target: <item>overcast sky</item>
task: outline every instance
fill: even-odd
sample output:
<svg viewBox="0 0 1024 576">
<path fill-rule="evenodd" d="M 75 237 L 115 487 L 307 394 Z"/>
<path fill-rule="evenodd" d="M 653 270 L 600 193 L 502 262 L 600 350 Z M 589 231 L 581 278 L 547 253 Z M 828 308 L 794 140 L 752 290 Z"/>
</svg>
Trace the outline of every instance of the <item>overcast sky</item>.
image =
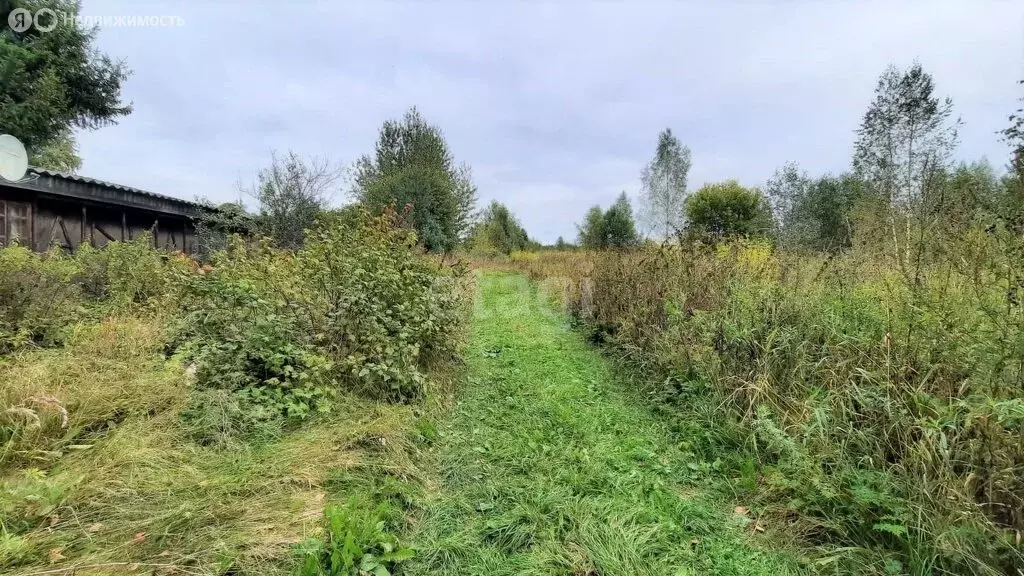
<svg viewBox="0 0 1024 576">
<path fill-rule="evenodd" d="M 164 28 L 104 27 L 98 47 L 135 71 L 122 92 L 135 111 L 118 125 L 80 135 L 81 174 L 189 199 L 202 195 L 217 201 L 238 200 L 237 181 L 249 181 L 275 149 L 327 156 L 346 165 L 372 149 L 380 124 L 414 105 L 444 130 L 456 159 L 471 164 L 483 203 L 498 198 L 518 215 L 531 235 L 544 242 L 575 238 L 575 224 L 589 205 L 610 203 L 621 190 L 637 197 L 640 171 L 653 154 L 659 130 L 669 126 L 692 151 L 691 189 L 709 181 L 731 178 L 759 187 L 783 161 L 793 160 L 813 174 L 847 168 L 855 130 L 870 100 L 877 77 L 889 63 L 904 67 L 917 58 L 935 78 L 939 94 L 950 96 L 964 122 L 958 156 L 969 161 L 986 157 L 1001 170 L 1008 153 L 996 134 L 1024 91 L 1016 82 L 1024 77 L 1024 2 L 648 2 L 635 1 L 557 3 L 540 1 L 283 3 L 279 2 L 156 2 L 84 0 L 84 14 L 92 16 L 178 15 L 184 25 Z"/>
</svg>

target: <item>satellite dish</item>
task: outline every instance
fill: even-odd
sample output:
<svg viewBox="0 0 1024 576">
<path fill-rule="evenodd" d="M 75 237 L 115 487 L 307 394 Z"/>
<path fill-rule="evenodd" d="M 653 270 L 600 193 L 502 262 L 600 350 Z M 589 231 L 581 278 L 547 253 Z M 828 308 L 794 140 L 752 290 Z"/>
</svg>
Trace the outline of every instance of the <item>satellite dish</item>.
<svg viewBox="0 0 1024 576">
<path fill-rule="evenodd" d="M 25 176 L 28 166 L 28 159 L 26 150 L 24 146 L 18 139 L 11 135 L 5 134 L 0 136 L 0 179 L 12 182 L 20 181 Z"/>
</svg>

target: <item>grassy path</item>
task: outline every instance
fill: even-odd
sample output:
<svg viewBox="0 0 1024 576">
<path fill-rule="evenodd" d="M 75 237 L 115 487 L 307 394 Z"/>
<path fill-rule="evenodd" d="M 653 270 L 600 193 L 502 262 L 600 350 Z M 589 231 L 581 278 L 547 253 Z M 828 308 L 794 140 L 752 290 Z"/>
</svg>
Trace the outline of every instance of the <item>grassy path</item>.
<svg viewBox="0 0 1024 576">
<path fill-rule="evenodd" d="M 442 424 L 439 446 L 440 485 L 427 501 L 424 517 L 411 535 L 418 559 L 408 568 L 411 573 L 465 575 L 535 574 L 626 575 L 655 574 L 785 574 L 799 572 L 791 558 L 757 548 L 742 527 L 743 518 L 727 512 L 728 503 L 709 504 L 698 488 L 685 484 L 687 462 L 661 424 L 615 382 L 606 361 L 568 328 L 565 319 L 541 304 L 530 284 L 520 276 L 484 272 L 480 279 L 468 354 L 471 377 L 448 421 Z"/>
</svg>

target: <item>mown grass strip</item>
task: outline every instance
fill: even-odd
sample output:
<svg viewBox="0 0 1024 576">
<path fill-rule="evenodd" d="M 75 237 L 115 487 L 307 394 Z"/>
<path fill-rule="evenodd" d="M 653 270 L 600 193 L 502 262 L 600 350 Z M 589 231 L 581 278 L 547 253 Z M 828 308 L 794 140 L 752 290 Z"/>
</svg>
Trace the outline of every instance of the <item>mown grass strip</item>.
<svg viewBox="0 0 1024 576">
<path fill-rule="evenodd" d="M 743 525 L 749 521 L 693 483 L 692 462 L 672 443 L 670 431 L 619 384 L 606 361 L 569 328 L 565 318 L 542 303 L 535 290 L 522 276 L 485 271 L 480 277 L 468 356 L 470 380 L 447 422 L 441 428 L 439 447 L 440 486 L 425 504 L 424 516 L 410 537 L 418 555 L 409 571 L 426 574 L 787 574 L 800 572 L 798 562 L 786 553 L 765 551 Z"/>
</svg>

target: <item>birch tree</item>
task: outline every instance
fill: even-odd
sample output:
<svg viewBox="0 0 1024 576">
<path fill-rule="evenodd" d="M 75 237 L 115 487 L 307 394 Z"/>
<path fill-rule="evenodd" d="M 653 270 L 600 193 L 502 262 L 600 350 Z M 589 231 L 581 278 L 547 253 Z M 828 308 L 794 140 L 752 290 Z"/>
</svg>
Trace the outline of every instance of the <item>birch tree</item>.
<svg viewBox="0 0 1024 576">
<path fill-rule="evenodd" d="M 667 237 L 684 228 L 686 215 L 685 202 L 687 192 L 687 181 L 691 163 L 691 154 L 689 148 L 681 145 L 669 128 L 660 133 L 655 156 L 642 172 L 641 182 L 642 186 L 638 216 L 645 234 Z"/>
<path fill-rule="evenodd" d="M 945 168 L 956 144 L 958 120 L 952 120 L 952 101 L 948 98 L 942 99 L 935 95 L 932 77 L 916 62 L 903 73 L 892 65 L 881 75 L 875 90 L 875 96 L 857 132 L 853 164 L 855 174 L 867 182 L 889 207 L 888 226 L 894 251 L 901 266 L 905 268 L 911 259 L 910 246 L 913 240 L 915 219 L 920 222 L 922 202 L 935 175 Z"/>
</svg>

